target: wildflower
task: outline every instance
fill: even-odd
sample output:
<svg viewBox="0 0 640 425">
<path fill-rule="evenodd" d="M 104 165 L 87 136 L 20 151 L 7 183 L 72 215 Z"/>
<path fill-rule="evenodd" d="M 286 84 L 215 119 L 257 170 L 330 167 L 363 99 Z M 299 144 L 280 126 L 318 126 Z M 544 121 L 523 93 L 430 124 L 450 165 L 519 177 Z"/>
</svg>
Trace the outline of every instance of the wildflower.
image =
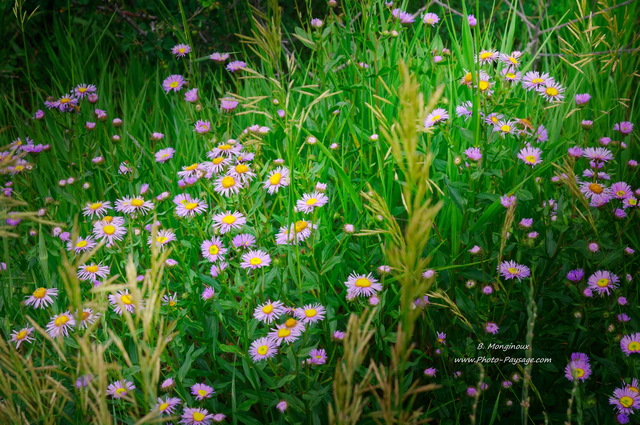
<svg viewBox="0 0 640 425">
<path fill-rule="evenodd" d="M 498 333 L 499 329 L 499 328 L 496 323 L 492 322 L 488 322 L 485 326 L 485 330 L 487 333 L 496 334 Z"/>
<path fill-rule="evenodd" d="M 173 293 L 175 294 L 165 294 L 162 298 L 162 304 L 169 307 L 174 307 L 176 306 L 178 302 L 177 297 L 177 293 Z"/>
<path fill-rule="evenodd" d="M 185 92 L 185 96 L 184 98 L 186 102 L 188 102 L 193 103 L 198 101 L 198 88 L 193 88 Z"/>
<path fill-rule="evenodd" d="M 111 246 L 116 241 L 122 240 L 127 231 L 124 225 L 124 219 L 121 217 L 115 217 L 107 216 L 103 218 L 103 220 L 99 221 L 94 224 L 93 235 L 98 239 L 107 241 L 107 246 Z"/>
<path fill-rule="evenodd" d="M 612 184 L 610 188 L 613 196 L 618 199 L 625 199 L 629 198 L 633 196 L 633 192 L 631 187 L 625 182 L 623 181 Z"/>
<path fill-rule="evenodd" d="M 189 45 L 185 44 L 178 44 L 172 48 L 171 52 L 179 58 L 183 57 L 187 54 L 191 52 L 191 48 Z"/>
<path fill-rule="evenodd" d="M 242 184 L 246 184 L 250 182 L 255 177 L 255 173 L 251 171 L 248 165 L 243 163 L 239 163 L 229 169 L 229 175 L 239 180 Z"/>
<path fill-rule="evenodd" d="M 165 398 L 163 399 L 159 397 L 157 399 L 157 403 L 154 409 L 162 413 L 160 415 L 172 415 L 177 406 L 181 404 L 181 400 L 176 397 L 171 397 L 165 396 Z"/>
<path fill-rule="evenodd" d="M 584 157 L 597 162 L 607 162 L 614 159 L 613 155 L 609 149 L 603 148 L 597 147 L 599 148 L 586 148 L 583 153 L 583 157 Z"/>
<path fill-rule="evenodd" d="M 565 369 L 565 376 L 569 381 L 573 381 L 577 379 L 581 381 L 584 381 L 590 377 L 591 373 L 591 368 L 589 363 L 589 359 L 587 355 L 583 353 L 572 353 L 570 362 L 567 365 Z"/>
<path fill-rule="evenodd" d="M 125 380 L 119 380 L 110 384 L 107 388 L 107 394 L 115 398 L 121 398 L 125 397 L 128 393 L 136 388 L 133 382 Z"/>
<path fill-rule="evenodd" d="M 198 120 L 195 125 L 194 131 L 195 131 L 200 134 L 203 134 L 208 132 L 211 130 L 211 126 L 210 122 L 206 121 Z"/>
<path fill-rule="evenodd" d="M 224 63 L 228 59 L 230 55 L 227 53 L 223 53 L 215 52 L 209 56 L 210 59 L 216 62 L 220 63 Z"/>
<path fill-rule="evenodd" d="M 590 98 L 591 100 L 591 95 L 587 93 L 583 93 L 585 94 L 576 94 L 575 97 L 575 102 L 577 106 L 582 106 L 589 102 Z"/>
<path fill-rule="evenodd" d="M 426 13 L 423 17 L 423 23 L 429 25 L 434 26 L 439 22 L 439 18 L 437 14 L 433 13 Z"/>
<path fill-rule="evenodd" d="M 96 280 L 99 278 L 105 278 L 110 272 L 110 267 L 102 264 L 102 263 L 95 264 L 95 263 L 88 264 L 90 265 L 84 264 L 78 267 L 77 275 L 79 279 L 83 281 L 90 280 Z"/>
<path fill-rule="evenodd" d="M 280 412 L 284 413 L 288 406 L 287 402 L 285 400 L 281 400 L 276 406 L 276 407 Z"/>
<path fill-rule="evenodd" d="M 501 137 L 504 137 L 505 135 L 514 133 L 515 129 L 515 123 L 516 122 L 508 120 L 510 121 L 499 120 L 495 125 L 493 129 L 494 132 L 498 132 Z"/>
<path fill-rule="evenodd" d="M 483 71 L 481 71 L 479 76 L 478 83 L 475 87 L 479 89 L 480 92 L 486 94 L 487 96 L 491 96 L 493 92 L 492 88 L 494 84 L 491 80 L 489 75 Z"/>
<path fill-rule="evenodd" d="M 343 227 L 344 232 L 350 234 L 354 233 L 355 231 L 355 227 L 351 224 L 345 224 Z"/>
<path fill-rule="evenodd" d="M 70 112 L 74 110 L 78 103 L 78 99 L 74 96 L 70 94 L 65 94 L 59 99 L 53 103 L 53 107 L 57 108 L 62 112 Z"/>
<path fill-rule="evenodd" d="M 323 320 L 325 318 L 325 314 L 326 310 L 322 305 L 318 304 L 311 305 L 306 305 L 302 308 L 297 308 L 294 313 L 297 318 L 304 324 L 308 324 Z"/>
<path fill-rule="evenodd" d="M 250 250 L 250 251 L 242 255 L 242 261 L 240 265 L 242 268 L 246 268 L 255 269 L 269 266 L 271 262 L 271 258 L 266 252 L 259 250 Z"/>
<path fill-rule="evenodd" d="M 628 388 L 616 388 L 613 393 L 613 397 L 610 397 L 609 402 L 610 404 L 614 405 L 618 412 L 622 414 L 628 415 L 633 414 L 635 409 L 640 409 L 640 395 L 639 393 Z"/>
<path fill-rule="evenodd" d="M 270 338 L 265 337 L 256 340 L 252 342 L 249 352 L 254 362 L 261 361 L 274 356 L 277 354 L 278 350 L 275 342 Z"/>
<path fill-rule="evenodd" d="M 289 186 L 289 169 L 285 167 L 279 167 L 269 173 L 269 177 L 264 183 L 264 187 L 269 194 L 278 193 L 281 187 Z"/>
<path fill-rule="evenodd" d="M 203 400 L 206 398 L 210 398 L 215 392 L 213 388 L 205 384 L 198 383 L 191 387 L 191 394 L 195 396 L 196 400 Z"/>
<path fill-rule="evenodd" d="M 214 190 L 219 193 L 226 197 L 227 197 L 233 194 L 237 194 L 243 186 L 241 182 L 237 179 L 230 175 L 226 175 L 217 179 L 215 183 Z"/>
<path fill-rule="evenodd" d="M 445 109 L 437 108 L 427 115 L 424 124 L 425 129 L 432 127 L 441 122 L 446 121 L 449 117 L 448 113 Z"/>
<path fill-rule="evenodd" d="M 255 237 L 253 235 L 249 234 L 238 234 L 233 238 L 232 243 L 236 248 L 249 248 L 254 246 L 256 241 Z"/>
<path fill-rule="evenodd" d="M 447 337 L 446 333 L 441 332 L 437 332 L 437 342 L 438 342 L 442 344 L 446 344 L 446 337 Z"/>
<path fill-rule="evenodd" d="M 233 98 L 222 98 L 220 101 L 220 107 L 223 111 L 227 111 L 228 112 L 232 111 L 237 107 L 239 103 L 240 102 Z"/>
<path fill-rule="evenodd" d="M 345 333 L 341 331 L 334 331 L 333 335 L 332 333 L 332 338 L 339 341 L 343 340 L 345 336 Z"/>
<path fill-rule="evenodd" d="M 227 63 L 226 69 L 230 72 L 235 72 L 243 69 L 247 66 L 245 62 L 241 61 L 233 61 L 228 64 Z"/>
<path fill-rule="evenodd" d="M 548 133 L 546 129 L 543 125 L 540 125 L 536 130 L 535 134 L 535 138 L 538 143 L 543 143 L 547 141 L 548 141 Z"/>
<path fill-rule="evenodd" d="M 68 336 L 68 332 L 76 325 L 76 321 L 69 311 L 64 312 L 53 316 L 47 325 L 46 328 L 47 333 L 53 338 L 64 336 Z"/>
<path fill-rule="evenodd" d="M 617 315 L 617 320 L 622 323 L 623 323 L 627 322 L 631 320 L 629 316 L 625 313 L 622 313 Z"/>
<path fill-rule="evenodd" d="M 591 201 L 590 204 L 592 206 L 600 206 L 605 204 L 614 197 L 610 188 L 595 182 L 580 182 L 580 191 L 587 199 Z"/>
<path fill-rule="evenodd" d="M 311 27 L 317 29 L 321 28 L 323 26 L 323 22 L 321 19 L 315 18 L 310 21 L 310 23 Z"/>
<path fill-rule="evenodd" d="M 432 367 L 424 370 L 424 374 L 427 376 L 431 377 L 435 377 L 437 372 L 437 369 Z"/>
<path fill-rule="evenodd" d="M 327 354 L 325 350 L 323 349 L 312 349 L 309 354 L 309 359 L 305 360 L 307 364 L 320 365 L 325 364 L 327 360 Z"/>
<path fill-rule="evenodd" d="M 549 101 L 561 101 L 564 97 L 562 93 L 564 92 L 565 88 L 561 86 L 556 82 L 552 81 L 540 86 L 536 90 L 544 97 Z"/>
<path fill-rule="evenodd" d="M 272 339 L 275 344 L 280 345 L 283 343 L 281 342 L 289 343 L 293 342 L 299 338 L 301 334 L 302 330 L 298 327 L 290 328 L 285 324 L 278 325 L 269 332 L 268 336 Z"/>
<path fill-rule="evenodd" d="M 480 148 L 478 148 L 473 147 L 465 150 L 465 152 L 464 152 L 468 159 L 474 161 L 478 161 L 482 158 L 482 154 Z"/>
<path fill-rule="evenodd" d="M 519 72 L 515 71 L 511 68 L 505 68 L 500 72 L 503 76 L 505 81 L 510 82 L 517 82 L 521 80 L 522 76 L 523 75 Z"/>
<path fill-rule="evenodd" d="M 591 243 L 589 243 L 587 247 L 590 252 L 595 253 L 599 251 L 599 246 L 597 243 L 593 242 Z"/>
<path fill-rule="evenodd" d="M 211 262 L 214 262 L 222 258 L 227 251 L 224 247 L 220 238 L 215 237 L 210 240 L 205 240 L 201 245 L 201 251 L 204 258 Z"/>
<path fill-rule="evenodd" d="M 89 384 L 93 379 L 93 375 L 87 374 L 79 376 L 76 380 L 75 383 L 76 388 L 79 389 L 87 387 Z"/>
<path fill-rule="evenodd" d="M 497 267 L 501 274 L 506 280 L 517 278 L 519 281 L 530 276 L 530 269 L 523 265 L 518 264 L 513 261 L 504 261 Z"/>
<path fill-rule="evenodd" d="M 123 308 L 127 310 L 131 314 L 135 312 L 135 306 L 133 298 L 129 291 L 125 290 L 126 291 L 119 291 L 115 294 L 112 294 L 108 296 L 110 302 L 116 314 L 121 315 L 123 314 Z"/>
<path fill-rule="evenodd" d="M 22 343 L 33 342 L 34 338 L 32 334 L 36 328 L 30 327 L 26 327 L 19 330 L 15 330 L 11 333 L 9 342 L 14 342 L 16 345 L 16 349 L 18 349 Z"/>
<path fill-rule="evenodd" d="M 144 215 L 154 207 L 153 203 L 145 200 L 141 197 L 125 197 L 115 201 L 115 210 L 119 212 L 123 212 L 132 215 L 139 212 Z"/>
<path fill-rule="evenodd" d="M 474 27 L 477 25 L 477 20 L 474 15 L 468 15 L 467 18 L 467 22 L 469 26 Z"/>
<path fill-rule="evenodd" d="M 197 198 L 193 198 L 188 194 L 181 194 L 174 197 L 173 202 L 177 205 L 176 210 L 176 214 L 180 217 L 193 217 L 204 212 L 208 208 L 208 204 L 204 201 Z"/>
<path fill-rule="evenodd" d="M 518 158 L 520 159 L 526 164 L 532 166 L 532 167 L 541 163 L 542 163 L 541 155 L 542 151 L 538 148 L 526 147 L 519 151 Z"/>
<path fill-rule="evenodd" d="M 156 141 L 162 140 L 165 137 L 164 134 L 157 132 L 153 132 L 151 135 L 151 140 Z"/>
<path fill-rule="evenodd" d="M 619 282 L 619 277 L 605 270 L 599 270 L 590 276 L 588 280 L 588 285 L 590 289 L 597 292 L 601 295 L 605 294 L 609 296 L 610 290 L 616 290 Z"/>
<path fill-rule="evenodd" d="M 232 138 L 226 142 L 222 143 L 215 147 L 212 151 L 208 152 L 207 157 L 210 158 L 214 158 L 222 155 L 227 157 L 231 157 L 237 155 L 242 151 L 243 147 L 241 144 L 237 143 Z"/>
<path fill-rule="evenodd" d="M 463 117 L 465 120 L 470 118 L 472 115 L 472 109 L 473 107 L 471 102 L 469 101 L 465 101 L 467 102 L 464 102 L 460 105 L 456 106 L 456 116 L 459 117 Z"/>
<path fill-rule="evenodd" d="M 529 71 L 523 76 L 522 81 L 522 85 L 524 89 L 528 91 L 533 90 L 537 90 L 545 84 L 550 84 L 555 82 L 546 72 L 541 74 L 537 72 L 533 71 Z"/>
<path fill-rule="evenodd" d="M 401 24 L 409 24 L 414 23 L 415 19 L 411 13 L 405 12 L 400 9 L 396 9 L 392 10 L 392 16 L 393 16 L 398 20 L 399 20 Z"/>
<path fill-rule="evenodd" d="M 514 51 L 509 55 L 505 53 L 500 53 L 499 58 L 499 60 L 510 68 L 518 68 L 520 65 L 520 57 L 522 56 L 522 52 L 518 51 Z"/>
<path fill-rule="evenodd" d="M 206 301 L 210 299 L 215 295 L 215 291 L 212 287 L 208 286 L 206 286 L 201 295 L 202 299 Z"/>
<path fill-rule="evenodd" d="M 228 263 L 223 261 L 216 265 L 217 264 L 215 264 L 211 266 L 210 271 L 210 275 L 215 278 L 216 277 L 223 271 L 228 267 Z"/>
<path fill-rule="evenodd" d="M 175 151 L 176 150 L 170 147 L 162 149 L 155 153 L 155 158 L 157 162 L 159 162 L 163 163 L 167 161 L 172 158 L 173 158 Z"/>
<path fill-rule="evenodd" d="M 78 314 L 79 327 L 83 329 L 89 326 L 94 324 L 100 316 L 100 314 L 95 312 L 90 308 L 84 308 L 81 313 Z"/>
<path fill-rule="evenodd" d="M 168 93 L 172 90 L 176 92 L 182 88 L 186 82 L 181 75 L 173 74 L 175 75 L 171 75 L 164 80 L 162 84 L 163 89 Z"/>
<path fill-rule="evenodd" d="M 472 387 L 468 387 L 466 391 L 467 396 L 472 397 L 474 397 L 478 394 L 478 390 L 476 388 Z"/>
<path fill-rule="evenodd" d="M 107 214 L 107 210 L 111 208 L 111 203 L 107 201 L 98 201 L 100 202 L 88 203 L 86 204 L 83 210 L 83 215 L 93 217 L 95 216 L 100 218 Z"/>
<path fill-rule="evenodd" d="M 41 308 L 45 308 L 53 304 L 54 300 L 58 295 L 58 289 L 54 288 L 46 289 L 48 288 L 40 287 L 33 292 L 31 296 L 28 296 L 25 302 L 26 305 L 32 305 L 35 309 Z"/>
<path fill-rule="evenodd" d="M 322 193 L 316 191 L 310 194 L 304 194 L 301 199 L 296 202 L 296 206 L 298 210 L 304 213 L 311 213 L 316 208 L 322 207 L 324 205 L 328 202 L 328 197 Z"/>
<path fill-rule="evenodd" d="M 92 93 L 95 93 L 97 90 L 96 86 L 92 84 L 80 84 L 74 88 L 74 96 L 78 99 L 82 99 Z"/>
<path fill-rule="evenodd" d="M 175 385 L 175 380 L 172 378 L 166 378 L 161 384 L 160 389 L 163 391 L 168 391 L 172 389 Z"/>
<path fill-rule="evenodd" d="M 256 307 L 254 311 L 254 318 L 262 322 L 270 323 L 278 318 L 287 311 L 283 303 L 279 301 L 272 302 L 269 300 L 263 304 Z"/>
<path fill-rule="evenodd" d="M 497 51 L 493 50 L 483 50 L 477 55 L 476 56 L 476 62 L 480 63 L 481 64 L 489 64 L 494 62 L 499 58 L 499 54 Z"/>
<path fill-rule="evenodd" d="M 575 282 L 581 281 L 584 276 L 584 271 L 581 269 L 575 269 L 577 270 L 572 270 L 568 272 L 567 276 L 566 276 L 568 280 Z"/>
<path fill-rule="evenodd" d="M 351 299 L 357 296 L 364 296 L 368 297 L 374 295 L 379 291 L 382 290 L 382 286 L 369 272 L 368 275 L 352 273 L 349 277 L 345 284 L 347 288 L 347 298 Z"/>
<path fill-rule="evenodd" d="M 239 229 L 246 224 L 246 220 L 245 216 L 241 213 L 236 211 L 232 213 L 231 211 L 227 211 L 227 212 L 219 214 L 214 215 L 212 219 L 213 221 L 213 228 L 219 230 L 221 234 L 225 234 L 234 229 Z"/>
<path fill-rule="evenodd" d="M 516 205 L 516 197 L 515 195 L 507 196 L 509 195 L 505 195 L 500 197 L 500 202 L 504 208 L 509 208 Z"/>
<path fill-rule="evenodd" d="M 626 135 L 632 132 L 633 130 L 634 124 L 630 122 L 624 121 L 625 122 L 616 123 L 613 128 L 614 131 L 618 131 L 624 135 Z"/>
</svg>

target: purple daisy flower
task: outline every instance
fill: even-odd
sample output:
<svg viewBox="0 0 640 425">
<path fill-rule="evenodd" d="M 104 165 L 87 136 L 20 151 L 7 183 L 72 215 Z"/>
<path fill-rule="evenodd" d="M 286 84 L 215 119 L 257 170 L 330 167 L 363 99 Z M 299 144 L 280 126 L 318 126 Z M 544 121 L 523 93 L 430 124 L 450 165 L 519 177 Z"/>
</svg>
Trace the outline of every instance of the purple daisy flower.
<svg viewBox="0 0 640 425">
<path fill-rule="evenodd" d="M 178 44 L 172 48 L 172 54 L 173 54 L 180 58 L 191 52 L 191 48 L 189 45 L 185 44 Z"/>
<path fill-rule="evenodd" d="M 511 279 L 518 279 L 519 281 L 530 276 L 530 269 L 523 265 L 518 264 L 513 261 L 504 261 L 497 267 L 503 277 L 508 280 Z"/>
<path fill-rule="evenodd" d="M 347 288 L 347 298 L 352 299 L 358 296 L 364 296 L 368 297 L 374 295 L 379 291 L 382 290 L 382 285 L 375 279 L 371 273 L 364 275 L 352 273 L 349 277 L 345 284 Z"/>
<path fill-rule="evenodd" d="M 168 93 L 172 90 L 176 92 L 182 88 L 186 82 L 184 78 L 181 75 L 175 74 L 171 75 L 164 80 L 162 84 L 164 90 Z"/>
<path fill-rule="evenodd" d="M 590 377 L 591 373 L 591 368 L 589 363 L 589 359 L 587 355 L 583 353 L 572 353 L 570 362 L 567 365 L 565 369 L 565 377 L 570 381 L 579 380 L 584 381 Z"/>
</svg>

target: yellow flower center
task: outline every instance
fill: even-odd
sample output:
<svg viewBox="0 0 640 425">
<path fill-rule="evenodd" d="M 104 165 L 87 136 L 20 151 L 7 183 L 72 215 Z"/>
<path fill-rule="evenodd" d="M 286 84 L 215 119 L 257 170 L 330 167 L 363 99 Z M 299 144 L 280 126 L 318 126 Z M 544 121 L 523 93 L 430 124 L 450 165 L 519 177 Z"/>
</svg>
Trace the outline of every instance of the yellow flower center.
<svg viewBox="0 0 640 425">
<path fill-rule="evenodd" d="M 222 222 L 228 225 L 231 225 L 235 223 L 237 219 L 234 215 L 226 215 L 222 220 Z"/>
<path fill-rule="evenodd" d="M 33 297 L 36 298 L 40 299 L 46 296 L 47 291 L 46 290 L 44 287 L 39 287 L 41 288 L 37 288 L 33 293 Z"/>
<path fill-rule="evenodd" d="M 218 165 L 223 162 L 225 158 L 221 156 L 213 159 L 212 162 L 214 165 Z"/>
<path fill-rule="evenodd" d="M 82 248 L 86 247 L 88 243 L 87 242 L 86 240 L 82 240 L 78 242 L 77 241 L 76 247 L 78 248 Z"/>
<path fill-rule="evenodd" d="M 508 79 L 512 79 L 516 78 L 516 75 L 513 73 L 507 73 L 506 76 Z"/>
<path fill-rule="evenodd" d="M 216 245 L 212 245 L 209 247 L 209 251 L 210 255 L 217 255 L 219 252 L 220 251 L 218 246 Z"/>
<path fill-rule="evenodd" d="M 184 204 L 184 208 L 188 210 L 193 210 L 200 205 L 196 202 L 190 203 L 188 202 Z"/>
<path fill-rule="evenodd" d="M 578 378 L 582 377 L 585 373 L 585 371 L 583 369 L 579 368 L 575 368 L 573 371 L 573 376 L 577 378 Z"/>
<path fill-rule="evenodd" d="M 251 258 L 249 262 L 250 262 L 251 265 L 259 265 L 263 262 L 261 258 L 257 257 L 252 257 L 254 258 Z"/>
<path fill-rule="evenodd" d="M 15 339 L 18 340 L 22 340 L 25 338 L 26 338 L 28 331 L 24 329 L 19 332 L 19 333 L 15 335 Z"/>
<path fill-rule="evenodd" d="M 266 355 L 268 351 L 268 346 L 266 345 L 262 345 L 258 347 L 257 352 L 260 355 Z"/>
<path fill-rule="evenodd" d="M 529 155 L 525 157 L 525 161 L 532 164 L 536 162 L 536 157 L 532 155 Z"/>
<path fill-rule="evenodd" d="M 560 93 L 559 92 L 556 88 L 552 87 L 548 87 L 547 89 L 546 87 L 545 93 L 550 96 L 556 96 Z"/>
<path fill-rule="evenodd" d="M 116 227 L 110 224 L 103 227 L 103 232 L 108 235 L 113 235 L 116 231 Z"/>
<path fill-rule="evenodd" d="M 302 231 L 308 227 L 308 222 L 301 220 L 302 221 L 297 221 L 295 224 L 295 229 L 298 233 Z"/>
<path fill-rule="evenodd" d="M 616 195 L 621 197 L 625 195 L 627 193 L 623 190 L 618 190 L 616 193 Z"/>
<path fill-rule="evenodd" d="M 165 402 L 166 403 L 162 403 L 159 407 L 159 409 L 162 413 L 163 412 L 168 408 L 169 404 Z"/>
<path fill-rule="evenodd" d="M 368 278 L 358 278 L 355 282 L 355 286 L 358 287 L 363 288 L 370 287 L 372 283 Z"/>
<path fill-rule="evenodd" d="M 133 301 L 131 295 L 127 294 L 123 294 L 120 299 L 124 303 L 122 304 L 129 305 L 133 304 Z"/>
<path fill-rule="evenodd" d="M 306 317 L 309 318 L 315 317 L 317 314 L 317 310 L 312 308 L 313 309 L 306 309 L 304 312 Z"/>
<path fill-rule="evenodd" d="M 170 300 L 168 304 L 171 307 L 173 307 L 178 303 L 174 300 Z"/>
<path fill-rule="evenodd" d="M 65 325 L 69 320 L 69 317 L 66 315 L 61 315 L 55 319 L 54 324 L 56 327 L 60 327 Z"/>
<path fill-rule="evenodd" d="M 432 117 L 432 122 L 433 122 L 440 120 L 442 118 L 441 115 L 436 115 Z"/>
<path fill-rule="evenodd" d="M 463 78 L 463 81 L 466 83 L 471 83 L 472 81 L 472 75 L 469 71 Z"/>
<path fill-rule="evenodd" d="M 193 171 L 197 169 L 199 165 L 198 163 L 195 163 L 189 166 L 185 167 L 185 171 Z"/>
<path fill-rule="evenodd" d="M 492 55 L 492 53 L 490 52 L 484 52 L 480 54 L 480 59 L 485 60 L 491 57 Z"/>
<path fill-rule="evenodd" d="M 637 393 L 639 393 L 640 391 L 638 388 L 632 386 L 628 386 L 627 389 Z"/>
<path fill-rule="evenodd" d="M 199 396 L 203 397 L 207 395 L 207 392 L 205 390 L 201 389 L 197 391 L 198 395 L 201 395 Z"/>
<path fill-rule="evenodd" d="M 536 84 L 541 84 L 545 81 L 543 79 L 539 78 L 535 78 L 531 80 L 531 83 Z"/>
<path fill-rule="evenodd" d="M 600 287 L 607 287 L 609 284 L 609 279 L 605 278 L 602 278 L 597 281 L 597 285 Z"/>
<path fill-rule="evenodd" d="M 250 169 L 244 164 L 238 164 L 235 168 L 236 172 L 240 174 L 246 173 Z"/>
<path fill-rule="evenodd" d="M 515 64 L 519 64 L 518 63 L 517 59 L 513 57 L 509 57 L 508 59 L 511 63 Z"/>
<path fill-rule="evenodd" d="M 179 53 L 185 53 L 185 48 L 180 48 L 178 49 Z"/>
<path fill-rule="evenodd" d="M 103 203 L 94 203 L 89 206 L 91 210 L 96 210 L 102 207 L 103 205 Z"/>
<path fill-rule="evenodd" d="M 634 341 L 632 341 L 628 346 L 628 350 L 631 351 L 635 352 L 640 351 L 640 342 Z"/>
<path fill-rule="evenodd" d="M 268 304 L 262 308 L 262 312 L 265 314 L 269 314 L 273 312 L 274 308 L 272 304 Z"/>
<path fill-rule="evenodd" d="M 26 168 L 25 167 L 21 165 L 18 165 L 14 167 L 14 171 L 22 171 Z"/>
<path fill-rule="evenodd" d="M 69 98 L 62 98 L 61 100 L 60 98 L 60 103 L 64 103 L 63 104 L 70 102 L 72 100 Z"/>
<path fill-rule="evenodd" d="M 178 87 L 179 83 L 176 81 L 174 81 L 170 83 L 169 86 L 169 87 L 174 88 Z"/>
<path fill-rule="evenodd" d="M 233 149 L 232 148 L 232 146 L 228 144 L 222 144 L 224 145 L 220 145 L 219 144 L 218 149 L 226 151 L 227 150 Z"/>
<path fill-rule="evenodd" d="M 489 82 L 487 81 L 480 81 L 479 84 L 479 89 L 482 91 L 486 91 L 489 87 Z"/>
<path fill-rule="evenodd" d="M 87 90 L 88 89 L 84 87 L 80 87 L 79 89 L 78 87 L 78 91 L 81 93 L 85 93 Z"/>
<path fill-rule="evenodd" d="M 116 391 L 117 394 L 120 395 L 124 394 L 128 391 L 124 388 L 118 388 Z"/>
<path fill-rule="evenodd" d="M 140 207 L 144 205 L 144 200 L 136 198 L 132 200 L 131 201 L 131 205 L 135 207 Z"/>
<path fill-rule="evenodd" d="M 232 187 L 235 185 L 235 180 L 233 177 L 229 176 L 226 176 L 222 179 L 221 184 L 224 189 Z"/>
<path fill-rule="evenodd" d="M 107 223 L 111 223 L 113 221 L 113 217 L 111 216 L 106 216 L 101 220 Z"/>
<path fill-rule="evenodd" d="M 161 244 L 163 244 L 167 242 L 169 238 L 165 236 L 158 236 L 156 239 L 157 242 Z"/>
<path fill-rule="evenodd" d="M 287 337 L 291 335 L 291 331 L 287 328 L 281 328 L 283 329 L 279 329 L 277 334 L 279 338 L 282 338 Z"/>
<path fill-rule="evenodd" d="M 511 267 L 506 270 L 511 274 L 512 274 L 516 275 L 520 273 L 518 269 L 513 267 Z"/>
<path fill-rule="evenodd" d="M 493 122 L 495 125 L 498 121 L 498 118 L 495 116 L 491 116 L 490 118 L 491 122 Z"/>
<path fill-rule="evenodd" d="M 318 202 L 317 198 L 311 198 L 306 201 L 306 205 L 307 205 L 311 206 L 316 204 Z"/>
<path fill-rule="evenodd" d="M 89 272 L 90 273 L 94 273 L 98 272 L 99 268 L 97 265 L 90 265 L 85 267 L 85 271 Z"/>
<path fill-rule="evenodd" d="M 638 199 L 632 198 L 628 200 L 628 203 L 631 205 L 637 205 L 637 200 Z"/>
<path fill-rule="evenodd" d="M 620 404 L 625 408 L 628 408 L 633 405 L 634 401 L 633 398 L 632 398 L 628 396 L 624 396 L 619 399 Z"/>
<path fill-rule="evenodd" d="M 82 319 L 80 320 L 84 321 L 88 319 L 90 317 L 91 313 L 86 311 L 83 311 L 82 314 Z"/>
<path fill-rule="evenodd" d="M 603 188 L 600 184 L 596 183 L 593 183 L 588 186 L 589 190 L 596 194 L 600 194 L 603 192 Z"/>
<path fill-rule="evenodd" d="M 285 326 L 290 329 L 296 326 L 297 325 L 297 321 L 295 319 L 291 318 L 290 318 L 285 321 Z"/>
<path fill-rule="evenodd" d="M 511 131 L 511 127 L 510 126 L 505 124 L 500 127 L 500 130 L 505 133 L 509 133 Z"/>
<path fill-rule="evenodd" d="M 282 178 L 282 174 L 280 173 L 275 173 L 269 178 L 269 182 L 271 185 L 275 185 L 279 184 Z"/>
</svg>

